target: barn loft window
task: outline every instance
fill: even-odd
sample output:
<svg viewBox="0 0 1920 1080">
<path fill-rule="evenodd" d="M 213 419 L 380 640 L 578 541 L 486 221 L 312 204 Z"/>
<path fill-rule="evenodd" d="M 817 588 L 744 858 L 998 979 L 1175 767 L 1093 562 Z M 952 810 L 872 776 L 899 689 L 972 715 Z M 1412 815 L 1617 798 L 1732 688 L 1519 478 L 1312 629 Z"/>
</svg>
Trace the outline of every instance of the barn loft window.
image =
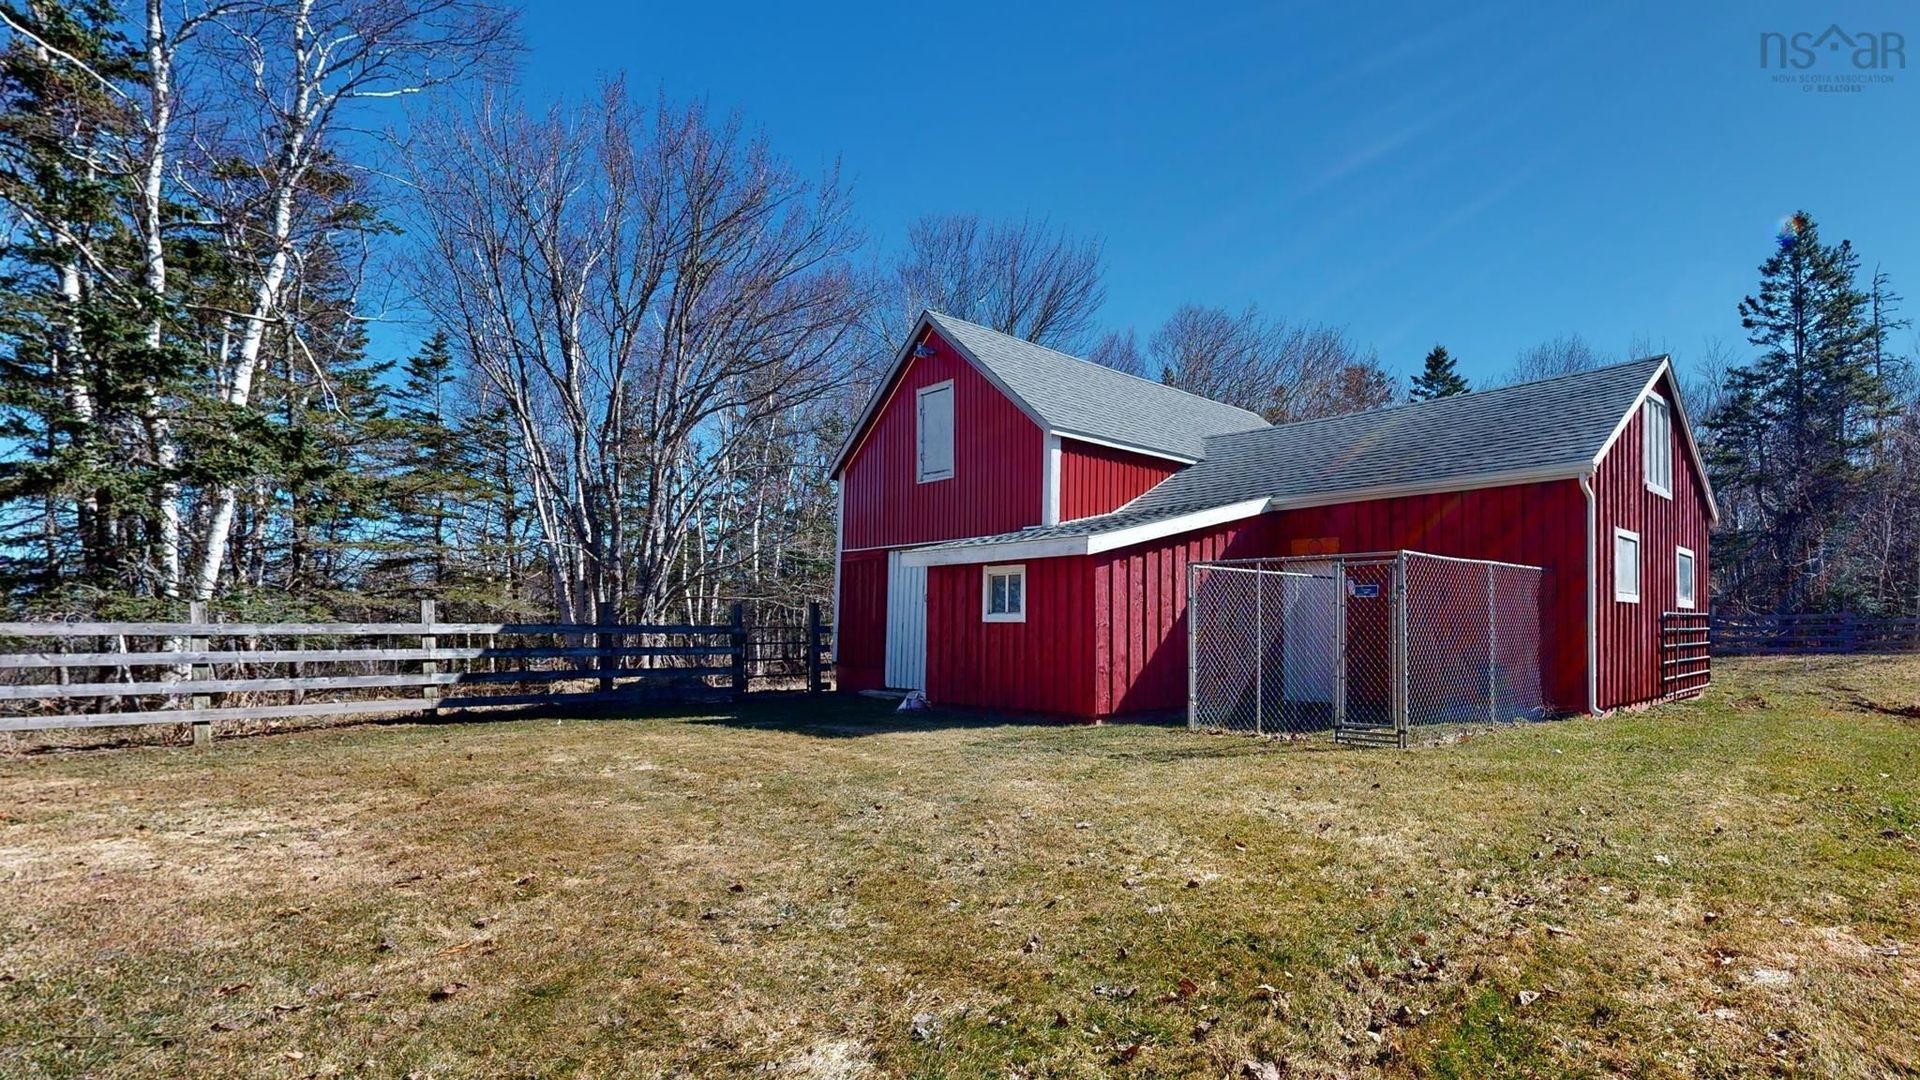
<svg viewBox="0 0 1920 1080">
<path fill-rule="evenodd" d="M 1614 576 L 1616 601 L 1639 603 L 1641 594 L 1640 539 L 1638 534 L 1622 529 L 1614 529 Z"/>
<path fill-rule="evenodd" d="M 917 464 L 916 471 L 917 481 L 923 483 L 948 479 L 954 476 L 954 385 L 950 380 L 922 388 L 917 393 Z"/>
<path fill-rule="evenodd" d="M 1676 550 L 1676 605 L 1678 609 L 1689 610 L 1696 608 L 1696 587 L 1695 554 L 1689 549 L 1680 546 Z"/>
<path fill-rule="evenodd" d="M 985 566 L 983 585 L 983 619 L 987 622 L 1024 622 L 1025 574 L 1024 565 Z"/>
<path fill-rule="evenodd" d="M 1672 442 L 1669 404 L 1660 395 L 1649 395 L 1643 406 L 1645 448 L 1643 457 L 1646 487 L 1657 494 L 1671 498 L 1672 486 Z"/>
</svg>

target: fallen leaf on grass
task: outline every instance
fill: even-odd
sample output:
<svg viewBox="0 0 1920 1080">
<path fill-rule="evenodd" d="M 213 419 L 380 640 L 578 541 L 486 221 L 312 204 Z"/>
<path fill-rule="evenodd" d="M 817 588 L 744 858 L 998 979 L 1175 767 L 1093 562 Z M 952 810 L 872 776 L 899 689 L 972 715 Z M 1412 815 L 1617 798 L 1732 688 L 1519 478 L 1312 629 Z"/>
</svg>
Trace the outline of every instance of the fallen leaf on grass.
<svg viewBox="0 0 1920 1080">
<path fill-rule="evenodd" d="M 452 982 L 443 985 L 430 992 L 428 996 L 429 1000 L 436 1002 L 447 1000 L 465 988 L 467 984 L 456 982 Z"/>
<path fill-rule="evenodd" d="M 1272 1061 L 1249 1061 L 1241 1062 L 1241 1075 L 1249 1080 L 1283 1080 L 1288 1070 L 1284 1063 Z"/>
<path fill-rule="evenodd" d="M 1524 1007 L 1530 1006 L 1539 1000 L 1542 996 L 1540 992 L 1528 990 L 1522 990 L 1516 996 L 1516 1001 L 1519 1006 Z"/>
</svg>

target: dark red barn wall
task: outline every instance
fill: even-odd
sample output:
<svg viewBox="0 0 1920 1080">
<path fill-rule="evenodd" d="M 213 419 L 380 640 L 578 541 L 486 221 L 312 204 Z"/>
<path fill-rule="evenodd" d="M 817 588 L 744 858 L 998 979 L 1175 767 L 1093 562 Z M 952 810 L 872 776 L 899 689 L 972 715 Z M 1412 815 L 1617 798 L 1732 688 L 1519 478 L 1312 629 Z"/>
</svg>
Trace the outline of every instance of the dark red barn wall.
<svg viewBox="0 0 1920 1080">
<path fill-rule="evenodd" d="M 1586 709 L 1586 498 L 1575 479 L 1348 503 L 1280 512 L 1263 519 L 1262 555 L 1286 555 L 1412 550 L 1447 556 L 1511 562 L 1543 567 L 1543 674 L 1551 704 L 1564 710 Z"/>
<path fill-rule="evenodd" d="M 1026 566 L 1026 621 L 1017 623 L 983 621 L 983 565 L 933 566 L 928 571 L 928 697 L 939 704 L 1088 716 L 1096 715 L 1093 689 L 1092 580 L 1086 555 L 1046 559 L 1008 560 Z"/>
<path fill-rule="evenodd" d="M 852 691 L 881 688 L 884 684 L 885 664 L 885 623 L 888 557 L 885 549 L 849 553 L 843 556 L 840 573 L 836 635 L 836 689 Z"/>
<path fill-rule="evenodd" d="M 1676 409 L 1672 424 L 1673 493 L 1670 500 L 1646 488 L 1644 477 L 1644 415 L 1638 410 L 1602 461 L 1595 479 L 1597 560 L 1598 706 L 1604 709 L 1651 701 L 1664 696 L 1659 631 L 1660 614 L 1676 609 L 1676 547 L 1689 547 L 1696 556 L 1696 610 L 1707 611 L 1710 519 L 1704 489 L 1685 446 Z M 1617 526 L 1639 534 L 1641 541 L 1641 601 L 1634 603 L 1615 600 L 1614 530 Z M 1663 376 L 1657 392 L 1674 402 L 1671 374 Z"/>
<path fill-rule="evenodd" d="M 1044 434 L 1036 424 L 931 329 L 926 340 L 936 350 L 932 357 L 909 359 L 844 471 L 844 550 L 891 547 L 1012 531 L 1040 523 Z M 916 390 L 950 379 L 955 385 L 955 469 L 953 478 L 929 483 L 916 482 Z"/>
<path fill-rule="evenodd" d="M 1186 693 L 1186 564 L 1199 560 L 1414 549 L 1442 555 L 1516 562 L 1546 568 L 1542 622 L 1548 692 L 1555 707 L 1585 709 L 1586 500 L 1576 481 L 1567 480 L 1460 492 L 1376 500 L 1280 512 L 1201 533 L 1187 534 L 1094 556 L 1095 705 L 1099 715 L 1184 708 Z"/>
<path fill-rule="evenodd" d="M 842 547 L 837 622 L 836 686 L 849 691 L 883 686 L 886 615 L 886 550 L 894 547 L 1010 531 L 1041 523 L 1045 438 L 1042 430 L 931 328 L 923 338 L 935 355 L 910 359 L 901 370 L 842 474 Z M 916 390 L 951 378 L 955 387 L 954 477 L 925 484 L 916 482 Z"/>
<path fill-rule="evenodd" d="M 1062 437 L 1060 477 L 1060 520 L 1067 521 L 1108 513 L 1133 500 L 1184 467 L 1179 462 Z"/>
<path fill-rule="evenodd" d="M 1260 552 L 1248 541 L 1258 534 L 1263 519 L 1256 518 L 1094 555 L 1092 624 L 1095 637 L 1093 681 L 1097 715 L 1185 709 L 1187 696 L 1187 569 L 1190 562 L 1254 556 Z"/>
</svg>

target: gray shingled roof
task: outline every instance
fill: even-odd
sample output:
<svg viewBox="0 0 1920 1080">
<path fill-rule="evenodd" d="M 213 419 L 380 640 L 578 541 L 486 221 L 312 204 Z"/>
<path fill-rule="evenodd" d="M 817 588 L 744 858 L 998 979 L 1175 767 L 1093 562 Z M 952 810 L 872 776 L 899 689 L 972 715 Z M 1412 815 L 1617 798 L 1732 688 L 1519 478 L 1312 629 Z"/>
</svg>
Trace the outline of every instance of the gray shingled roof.
<svg viewBox="0 0 1920 1080">
<path fill-rule="evenodd" d="M 1048 428 L 1067 435 L 1082 435 L 1191 459 L 1203 456 L 1207 437 L 1268 427 L 1258 414 L 1165 386 L 937 312 L 926 313 L 937 330 L 986 369 L 989 374 L 1029 406 Z"/>
<path fill-rule="evenodd" d="M 1205 457 L 1114 513 L 1055 526 L 933 545 L 947 547 L 1096 535 L 1170 517 L 1259 498 L 1285 501 L 1386 487 L 1458 483 L 1464 488 L 1487 476 L 1537 470 L 1576 472 L 1592 463 L 1666 358 L 1653 357 L 1517 386 L 1209 438 Z"/>
</svg>

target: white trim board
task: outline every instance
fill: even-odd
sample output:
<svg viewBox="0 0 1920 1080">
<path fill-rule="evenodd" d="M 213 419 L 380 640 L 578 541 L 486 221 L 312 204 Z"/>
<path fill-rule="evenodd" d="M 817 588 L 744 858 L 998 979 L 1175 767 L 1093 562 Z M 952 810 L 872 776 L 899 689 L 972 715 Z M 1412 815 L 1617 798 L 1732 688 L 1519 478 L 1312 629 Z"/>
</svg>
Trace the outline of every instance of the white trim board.
<svg viewBox="0 0 1920 1080">
<path fill-rule="evenodd" d="M 1041 538 L 954 547 L 930 547 L 907 552 L 903 558 L 908 565 L 960 565 L 1019 561 L 1029 559 L 1095 554 L 1255 516 L 1266 511 L 1268 499 L 1253 499 L 1101 533 L 1064 537 Z"/>
</svg>

